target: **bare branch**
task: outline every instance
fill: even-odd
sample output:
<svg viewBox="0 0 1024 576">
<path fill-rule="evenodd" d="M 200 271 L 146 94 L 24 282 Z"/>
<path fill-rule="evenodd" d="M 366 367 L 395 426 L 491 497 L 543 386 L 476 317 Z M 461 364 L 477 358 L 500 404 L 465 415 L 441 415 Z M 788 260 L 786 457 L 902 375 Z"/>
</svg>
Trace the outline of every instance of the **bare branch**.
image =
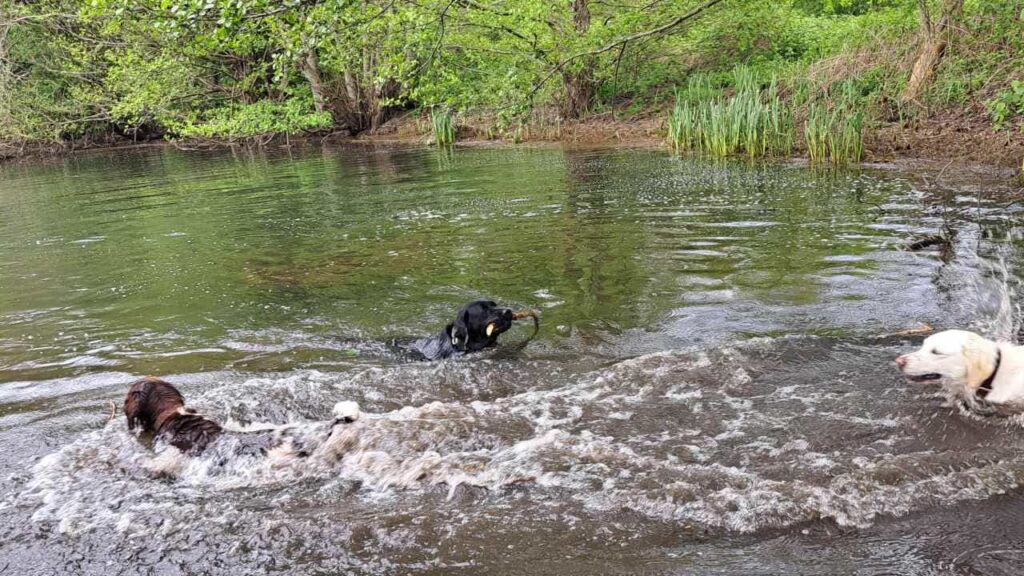
<svg viewBox="0 0 1024 576">
<path fill-rule="evenodd" d="M 583 57 L 600 55 L 630 42 L 666 33 L 724 0 L 708 0 L 682 15 L 661 26 L 619 38 L 604 46 L 596 49 L 577 53 L 557 63 L 530 91 L 529 98 L 533 97 L 548 80 L 572 62 Z"/>
</svg>

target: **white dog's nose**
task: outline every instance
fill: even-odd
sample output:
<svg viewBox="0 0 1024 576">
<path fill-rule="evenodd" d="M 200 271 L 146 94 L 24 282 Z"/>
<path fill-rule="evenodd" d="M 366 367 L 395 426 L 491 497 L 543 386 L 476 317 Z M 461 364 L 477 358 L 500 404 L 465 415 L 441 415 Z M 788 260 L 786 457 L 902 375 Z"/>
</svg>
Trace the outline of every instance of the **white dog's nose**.
<svg viewBox="0 0 1024 576">
<path fill-rule="evenodd" d="M 895 362 L 900 369 L 901 367 L 901 369 L 905 367 L 907 363 L 907 359 L 905 355 L 904 356 L 900 356 L 895 359 Z"/>
</svg>

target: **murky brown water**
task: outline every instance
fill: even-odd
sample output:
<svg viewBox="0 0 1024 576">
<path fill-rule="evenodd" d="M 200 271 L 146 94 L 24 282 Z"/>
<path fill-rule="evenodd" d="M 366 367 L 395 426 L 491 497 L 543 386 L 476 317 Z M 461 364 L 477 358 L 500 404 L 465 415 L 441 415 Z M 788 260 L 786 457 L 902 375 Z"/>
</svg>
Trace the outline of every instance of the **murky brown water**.
<svg viewBox="0 0 1024 576">
<path fill-rule="evenodd" d="M 1010 423 L 970 419 L 899 379 L 890 362 L 915 341 L 883 335 L 925 323 L 1012 338 L 1019 328 L 1020 210 L 994 182 L 883 170 L 816 173 L 799 166 L 681 161 L 659 151 L 579 151 L 551 149 L 384 150 L 339 148 L 256 155 L 158 150 L 85 155 L 57 163 L 0 168 L 0 574 L 1019 574 L 1024 563 L 1024 430 Z M 357 400 L 365 413 L 339 456 L 284 463 L 211 454 L 182 462 L 173 478 L 157 477 L 153 455 L 128 434 L 122 419 L 106 422 L 108 400 L 121 401 L 128 382 L 140 374 L 162 374 L 180 386 L 191 404 L 229 425 L 311 424 L 327 418 L 336 401 Z M 542 330 L 532 341 L 525 326 L 503 336 L 505 346 L 478 356 L 435 363 L 411 363 L 385 344 L 391 338 L 427 334 L 445 323 L 460 303 L 481 296 L 542 311 Z M 950 253 L 905 251 L 910 238 L 944 231 L 956 234 Z"/>
</svg>

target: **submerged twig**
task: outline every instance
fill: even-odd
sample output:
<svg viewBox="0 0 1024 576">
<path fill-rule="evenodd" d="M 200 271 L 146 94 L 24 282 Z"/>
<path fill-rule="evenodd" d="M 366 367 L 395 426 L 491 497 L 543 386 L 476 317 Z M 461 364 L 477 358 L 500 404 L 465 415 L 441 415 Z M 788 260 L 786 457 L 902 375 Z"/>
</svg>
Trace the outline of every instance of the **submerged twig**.
<svg viewBox="0 0 1024 576">
<path fill-rule="evenodd" d="M 934 246 L 939 246 L 943 248 L 948 248 L 950 244 L 950 240 L 941 236 L 928 236 L 915 241 L 911 243 L 906 248 L 911 251 L 919 251 Z"/>
</svg>

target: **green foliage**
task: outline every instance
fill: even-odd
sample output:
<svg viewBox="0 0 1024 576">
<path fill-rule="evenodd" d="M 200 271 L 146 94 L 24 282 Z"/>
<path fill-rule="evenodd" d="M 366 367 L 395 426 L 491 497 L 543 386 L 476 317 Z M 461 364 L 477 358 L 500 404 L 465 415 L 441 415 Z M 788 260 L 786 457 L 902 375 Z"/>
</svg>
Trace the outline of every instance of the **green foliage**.
<svg viewBox="0 0 1024 576">
<path fill-rule="evenodd" d="M 129 126 L 138 126 L 145 123 L 168 124 L 182 112 L 176 104 L 185 100 L 194 88 L 190 69 L 185 62 L 175 59 L 172 54 L 152 55 L 143 55 L 136 51 L 130 50 L 125 52 L 108 54 L 109 66 L 104 83 L 103 100 L 111 101 L 110 114 L 112 121 Z"/>
<path fill-rule="evenodd" d="M 272 132 L 335 128 L 356 132 L 375 128 L 402 109 L 431 109 L 431 124 L 458 113 L 487 111 L 493 132 L 520 135 L 537 111 L 565 107 L 572 78 L 585 78 L 593 97 L 583 109 L 641 115 L 670 108 L 670 139 L 682 149 L 718 154 L 784 155 L 793 147 L 796 117 L 808 119 L 813 136 L 820 120 L 826 157 L 859 155 L 857 134 L 876 120 L 903 120 L 916 113 L 899 101 L 920 24 L 917 0 L 729 0 L 664 33 L 645 35 L 701 4 L 701 0 L 548 2 L 540 0 L 359 0 L 41 0 L 37 2 L 0 1 L 0 139 L 96 140 L 117 137 L 245 137 Z M 986 105 L 994 125 L 1009 126 L 1020 121 L 1020 94 L 1010 81 L 1024 79 L 1024 28 L 1020 0 L 966 0 L 964 16 L 921 108 Z M 447 127 L 433 129 L 447 141 Z M 818 102 L 813 119 L 807 105 Z"/>
<path fill-rule="evenodd" d="M 1024 117 L 1024 82 L 1017 80 L 1013 80 L 1008 89 L 999 91 L 994 98 L 985 103 L 994 126 L 998 129 L 1004 129 L 1013 123 L 1019 123 Z"/>
<path fill-rule="evenodd" d="M 932 86 L 925 94 L 926 103 L 935 106 L 968 106 L 983 105 L 994 127 L 1001 129 L 1010 127 L 1019 117 L 1019 89 L 1013 85 L 1024 79 L 1024 22 L 1024 6 L 1017 0 L 966 0 L 964 8 L 964 16 L 956 33 L 950 36 L 950 43 Z"/>
<path fill-rule="evenodd" d="M 863 156 L 863 113 L 853 109 L 847 100 L 845 103 L 830 110 L 824 104 L 812 103 L 808 108 L 804 128 L 804 138 L 809 158 L 814 165 L 829 162 L 836 165 L 859 162 Z"/>
<path fill-rule="evenodd" d="M 305 100 L 291 99 L 281 103 L 274 103 L 266 100 L 247 105 L 232 104 L 224 107 L 211 109 L 203 114 L 201 119 L 190 119 L 174 126 L 175 133 L 183 137 L 206 138 L 221 138 L 225 139 L 242 138 L 278 133 L 293 133 L 326 129 L 331 126 L 331 117 L 326 113 L 315 113 Z"/>
<path fill-rule="evenodd" d="M 794 5 L 798 8 L 814 15 L 838 15 L 845 14 L 850 15 L 863 14 L 871 10 L 900 4 L 899 0 L 795 0 Z"/>
</svg>

